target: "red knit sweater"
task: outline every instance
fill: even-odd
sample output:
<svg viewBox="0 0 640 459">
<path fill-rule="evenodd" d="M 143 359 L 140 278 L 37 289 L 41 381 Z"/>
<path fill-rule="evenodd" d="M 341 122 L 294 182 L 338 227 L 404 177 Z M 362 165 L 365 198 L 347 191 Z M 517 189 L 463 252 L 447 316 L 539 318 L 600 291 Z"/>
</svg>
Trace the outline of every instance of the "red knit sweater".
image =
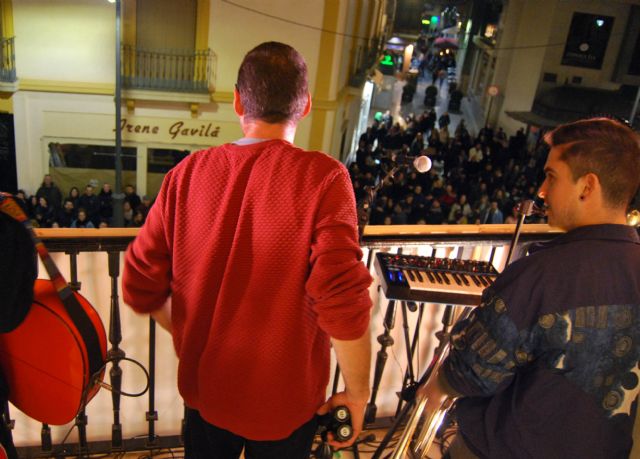
<svg viewBox="0 0 640 459">
<path fill-rule="evenodd" d="M 322 153 L 302 150 L 280 139 L 242 146 L 229 144 L 194 153 L 167 174 L 158 197 L 140 233 L 127 251 L 123 280 L 124 301 L 138 312 L 150 312 L 160 307 L 170 294 L 172 298 L 172 321 L 174 345 L 179 358 L 178 387 L 187 405 L 200 411 L 206 421 L 255 441 L 286 438 L 292 431 L 310 419 L 324 401 L 329 375 L 329 336 L 344 340 L 360 338 L 368 327 L 371 303 L 368 293 L 371 277 L 363 263 L 357 236 L 354 196 L 348 173 L 339 162 Z"/>
</svg>

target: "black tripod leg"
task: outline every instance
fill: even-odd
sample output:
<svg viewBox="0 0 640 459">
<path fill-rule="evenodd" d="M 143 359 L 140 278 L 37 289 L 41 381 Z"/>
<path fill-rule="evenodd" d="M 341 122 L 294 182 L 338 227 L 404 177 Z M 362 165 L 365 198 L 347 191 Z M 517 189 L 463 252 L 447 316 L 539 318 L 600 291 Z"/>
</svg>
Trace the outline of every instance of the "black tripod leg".
<svg viewBox="0 0 640 459">
<path fill-rule="evenodd" d="M 418 315 L 416 322 L 416 327 L 414 331 L 414 335 L 411 342 L 411 347 L 407 350 L 408 354 L 408 360 L 410 363 L 404 377 L 401 396 L 399 400 L 395 416 L 399 415 L 403 403 L 407 400 L 411 399 L 414 395 L 415 383 L 415 373 L 412 365 L 419 339 L 421 325 L 425 303 L 420 303 Z M 408 340 L 408 326 L 405 335 L 405 340 Z"/>
<path fill-rule="evenodd" d="M 396 309 L 394 300 L 390 300 L 387 307 L 384 320 L 384 333 L 379 335 L 377 339 L 381 346 L 380 350 L 378 351 L 377 356 L 374 374 L 374 378 L 371 395 L 371 399 L 366 408 L 365 417 L 365 424 L 372 424 L 375 420 L 377 411 L 376 400 L 377 394 L 388 355 L 385 348 L 394 344 L 394 340 L 391 336 L 391 331 L 395 324 L 395 315 Z"/>
<path fill-rule="evenodd" d="M 411 400 L 405 404 L 401 412 L 395 419 L 393 424 L 386 434 L 371 459 L 379 459 L 401 424 L 403 423 L 405 418 L 411 411 L 415 404 L 415 400 Z"/>
</svg>

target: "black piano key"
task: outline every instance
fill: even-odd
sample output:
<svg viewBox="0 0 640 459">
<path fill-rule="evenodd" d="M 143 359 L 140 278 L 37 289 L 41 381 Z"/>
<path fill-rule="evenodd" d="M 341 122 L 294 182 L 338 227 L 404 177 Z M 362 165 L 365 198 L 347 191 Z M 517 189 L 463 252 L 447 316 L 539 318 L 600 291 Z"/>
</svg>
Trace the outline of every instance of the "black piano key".
<svg viewBox="0 0 640 459">
<path fill-rule="evenodd" d="M 469 286 L 470 284 L 468 278 L 467 280 L 467 275 L 463 273 L 460 273 L 459 276 L 465 286 Z"/>
<path fill-rule="evenodd" d="M 491 284 L 485 279 L 485 276 L 481 275 L 478 276 L 478 277 L 482 284 L 486 287 L 487 287 Z"/>
<path fill-rule="evenodd" d="M 477 275 L 473 274 L 469 274 L 470 279 L 471 278 L 475 285 L 479 287 L 483 285 L 482 284 L 477 277 Z"/>
<path fill-rule="evenodd" d="M 482 277 L 486 278 L 485 279 L 488 285 L 491 285 L 493 283 L 493 279 L 492 276 L 486 275 Z"/>
<path fill-rule="evenodd" d="M 425 271 L 428 278 L 431 283 L 437 283 L 436 279 L 435 278 L 432 273 L 428 270 Z"/>
<path fill-rule="evenodd" d="M 423 278 L 419 270 L 416 270 L 414 273 L 416 276 L 419 282 L 423 282 Z"/>
<path fill-rule="evenodd" d="M 412 270 L 408 269 L 406 271 L 408 276 L 411 281 L 415 281 L 415 278 L 412 272 Z"/>
<path fill-rule="evenodd" d="M 435 279 L 436 279 L 436 283 L 441 284 L 445 283 L 444 282 L 442 278 L 440 276 L 438 272 L 434 271 L 432 273 Z"/>
<path fill-rule="evenodd" d="M 448 274 L 445 272 L 441 272 L 440 274 L 444 281 L 446 285 L 450 285 L 451 283 L 451 281 Z"/>
<path fill-rule="evenodd" d="M 462 282 L 460 278 L 457 273 L 453 272 L 452 271 L 451 275 L 456 283 L 457 285 L 462 286 Z"/>
</svg>

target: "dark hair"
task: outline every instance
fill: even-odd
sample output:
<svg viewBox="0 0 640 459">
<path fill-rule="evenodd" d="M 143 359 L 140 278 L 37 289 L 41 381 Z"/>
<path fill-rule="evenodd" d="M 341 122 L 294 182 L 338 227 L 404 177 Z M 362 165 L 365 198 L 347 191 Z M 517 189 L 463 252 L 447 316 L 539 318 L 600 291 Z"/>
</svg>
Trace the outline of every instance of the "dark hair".
<svg viewBox="0 0 640 459">
<path fill-rule="evenodd" d="M 292 47 L 282 43 L 274 42 L 266 42 L 256 47 L 247 53 L 239 69 L 236 87 L 244 110 L 244 116 L 249 120 L 259 120 L 269 123 L 283 123 L 289 121 L 297 122 L 302 116 L 306 106 L 308 90 L 307 73 L 307 66 L 302 56 Z"/>
<path fill-rule="evenodd" d="M 566 146 L 559 157 L 567 163 L 575 180 L 589 173 L 597 175 L 602 187 L 604 199 L 611 205 L 617 208 L 622 207 L 627 207 L 640 187 L 640 137 L 627 125 L 612 119 L 599 117 L 582 120 L 562 125 L 545 135 L 544 140 L 551 147 Z"/>
</svg>

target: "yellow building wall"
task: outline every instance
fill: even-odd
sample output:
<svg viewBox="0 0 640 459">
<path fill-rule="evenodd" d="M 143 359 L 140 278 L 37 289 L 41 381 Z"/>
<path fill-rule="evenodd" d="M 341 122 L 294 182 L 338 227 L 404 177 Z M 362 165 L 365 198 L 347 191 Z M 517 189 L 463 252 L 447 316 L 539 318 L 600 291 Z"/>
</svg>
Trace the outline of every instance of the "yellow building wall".
<svg viewBox="0 0 640 459">
<path fill-rule="evenodd" d="M 573 76 L 582 77 L 582 86 L 613 90 L 618 89 L 619 85 L 611 81 L 626 27 L 631 6 L 630 2 L 624 2 L 613 0 L 606 1 L 582 0 L 566 0 L 557 2 L 548 40 L 549 43 L 562 43 L 562 46 L 549 46 L 546 51 L 543 65 L 541 69 L 540 76 L 545 72 L 558 74 L 557 82 L 562 85 L 567 79 L 570 83 Z M 564 47 L 574 12 L 587 13 L 598 15 L 612 16 L 614 20 L 603 64 L 601 69 L 592 69 L 565 65 L 561 64 Z"/>
<path fill-rule="evenodd" d="M 537 46 L 541 43 L 547 43 L 551 31 L 553 14 L 557 0 L 540 0 L 533 2 L 522 0 L 510 0 L 509 5 L 509 15 L 506 21 L 513 21 L 515 25 L 515 32 L 512 43 L 500 41 L 499 48 L 513 47 L 518 48 L 511 53 L 504 91 L 504 103 L 501 108 L 497 125 L 503 127 L 507 133 L 514 133 L 522 124 L 505 115 L 505 111 L 527 111 L 531 109 L 538 86 L 540 71 L 545 58 L 546 48 Z"/>
</svg>

